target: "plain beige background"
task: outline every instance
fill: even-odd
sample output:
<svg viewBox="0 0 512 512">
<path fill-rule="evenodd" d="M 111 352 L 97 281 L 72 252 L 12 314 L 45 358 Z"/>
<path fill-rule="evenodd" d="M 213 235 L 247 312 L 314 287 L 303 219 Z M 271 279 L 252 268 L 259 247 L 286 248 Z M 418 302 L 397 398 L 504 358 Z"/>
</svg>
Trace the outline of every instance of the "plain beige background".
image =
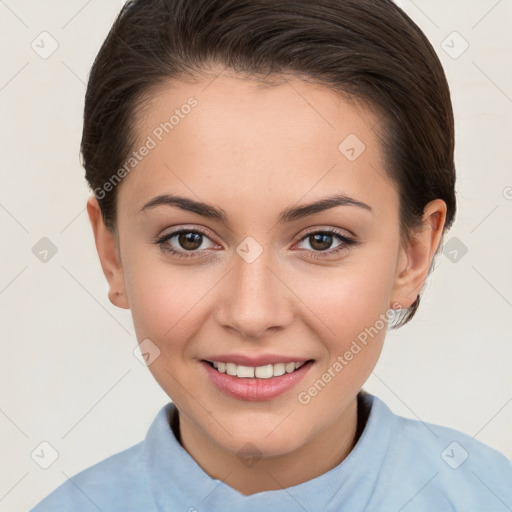
<svg viewBox="0 0 512 512">
<path fill-rule="evenodd" d="M 157 411 L 169 400 L 138 358 L 130 313 L 110 305 L 85 208 L 88 191 L 79 158 L 84 96 L 88 74 L 94 58 L 123 2 L 118 0 L 78 0 L 58 1 L 0 0 L 0 37 L 3 61 L 0 70 L 1 154 L 0 222 L 2 230 L 0 287 L 1 341 L 0 376 L 0 512 L 25 512 L 73 474 L 142 440 Z M 512 120 L 512 38 L 511 34 L 512 4 L 509 0 L 403 0 L 399 3 L 424 31 L 442 60 L 451 88 L 456 121 L 456 149 L 458 212 L 414 321 L 398 331 L 389 331 L 382 356 L 365 389 L 381 397 L 398 414 L 456 428 L 512 457 L 512 229 L 512 145 L 510 141 Z"/>
</svg>

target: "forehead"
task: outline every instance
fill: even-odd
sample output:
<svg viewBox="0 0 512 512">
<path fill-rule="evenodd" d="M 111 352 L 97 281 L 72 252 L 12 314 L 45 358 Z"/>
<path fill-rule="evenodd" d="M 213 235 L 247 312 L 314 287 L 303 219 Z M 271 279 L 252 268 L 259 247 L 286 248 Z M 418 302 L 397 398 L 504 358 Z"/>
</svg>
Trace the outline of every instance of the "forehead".
<svg viewBox="0 0 512 512">
<path fill-rule="evenodd" d="M 266 200 L 268 205 L 278 196 L 287 203 L 296 202 L 301 198 L 308 202 L 326 195 L 325 191 L 351 194 L 366 202 L 385 200 L 396 201 L 394 187 L 385 173 L 380 142 L 374 129 L 378 124 L 378 118 L 374 112 L 322 85 L 290 77 L 267 86 L 228 71 L 195 83 L 174 81 L 161 86 L 150 95 L 139 112 L 136 126 L 137 148 L 151 141 L 151 148 L 123 184 L 130 202 L 140 206 L 151 197 L 171 190 L 220 204 L 234 196 L 246 198 L 245 204 Z"/>
</svg>

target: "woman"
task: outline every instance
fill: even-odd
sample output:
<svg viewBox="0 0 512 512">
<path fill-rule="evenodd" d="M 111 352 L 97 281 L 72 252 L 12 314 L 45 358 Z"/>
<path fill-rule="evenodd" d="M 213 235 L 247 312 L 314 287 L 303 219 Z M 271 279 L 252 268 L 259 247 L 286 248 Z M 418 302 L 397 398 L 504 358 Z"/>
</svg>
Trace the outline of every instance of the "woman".
<svg viewBox="0 0 512 512">
<path fill-rule="evenodd" d="M 512 507 L 512 462 L 503 455 L 456 430 L 396 416 L 380 399 L 361 390 L 380 357 L 389 319 L 395 328 L 411 320 L 418 307 L 422 288 L 455 213 L 454 123 L 448 83 L 436 53 L 420 29 L 390 0 L 288 0 L 134 0 L 124 6 L 99 53 L 90 74 L 86 98 L 82 150 L 86 177 L 93 193 L 86 204 L 112 304 L 131 310 L 142 355 L 153 376 L 172 400 L 158 414 L 142 442 L 77 474 L 47 497 L 32 511 L 147 510 L 360 510 L 375 511 L 506 510 Z"/>
</svg>

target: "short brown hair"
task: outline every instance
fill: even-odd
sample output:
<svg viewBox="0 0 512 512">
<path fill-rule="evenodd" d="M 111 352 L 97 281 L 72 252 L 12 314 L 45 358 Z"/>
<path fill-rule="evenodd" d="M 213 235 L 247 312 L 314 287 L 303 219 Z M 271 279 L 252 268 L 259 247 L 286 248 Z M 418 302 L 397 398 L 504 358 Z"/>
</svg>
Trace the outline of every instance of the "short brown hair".
<svg viewBox="0 0 512 512">
<path fill-rule="evenodd" d="M 380 115 L 377 132 L 381 138 L 387 173 L 396 184 L 400 199 L 400 232 L 403 240 L 407 240 L 415 228 L 420 227 L 425 205 L 435 198 L 443 199 L 448 207 L 444 232 L 452 225 L 456 213 L 454 147 L 454 122 L 449 88 L 443 68 L 431 44 L 418 26 L 390 0 L 129 0 L 117 17 L 92 66 L 85 99 L 84 124 L 81 151 L 87 179 L 92 190 L 101 189 L 134 149 L 136 118 L 143 100 L 154 88 L 170 79 L 205 76 L 210 63 L 220 63 L 236 72 L 267 82 L 285 74 L 312 79 L 340 93 L 367 105 Z M 98 199 L 105 224 L 112 231 L 116 225 L 116 187 Z M 419 292 L 414 304 L 402 311 L 392 328 L 404 325 L 414 316 L 420 301 Z"/>
</svg>

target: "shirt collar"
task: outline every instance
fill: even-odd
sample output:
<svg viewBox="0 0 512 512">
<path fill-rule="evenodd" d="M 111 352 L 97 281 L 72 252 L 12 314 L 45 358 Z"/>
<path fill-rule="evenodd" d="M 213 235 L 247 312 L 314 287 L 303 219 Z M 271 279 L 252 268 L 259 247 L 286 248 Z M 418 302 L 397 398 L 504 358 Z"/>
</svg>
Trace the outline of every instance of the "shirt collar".
<svg viewBox="0 0 512 512">
<path fill-rule="evenodd" d="M 221 481 L 208 475 L 186 451 L 177 440 L 170 426 L 171 417 L 178 412 L 175 404 L 171 402 L 162 407 L 151 424 L 144 442 L 144 457 L 154 499 L 160 511 L 168 511 L 177 510 L 179 506 L 192 512 L 196 511 L 225 512 L 228 502 L 230 511 L 256 512 L 267 506 L 275 508 L 277 504 L 282 512 L 302 510 L 328 510 L 330 505 L 349 502 L 354 493 L 368 492 L 368 499 L 377 479 L 393 429 L 392 419 L 394 415 L 380 399 L 368 393 L 363 393 L 362 398 L 371 409 L 368 420 L 360 438 L 351 452 L 340 464 L 322 475 L 297 485 L 283 489 L 261 492 L 246 496 Z"/>
</svg>

